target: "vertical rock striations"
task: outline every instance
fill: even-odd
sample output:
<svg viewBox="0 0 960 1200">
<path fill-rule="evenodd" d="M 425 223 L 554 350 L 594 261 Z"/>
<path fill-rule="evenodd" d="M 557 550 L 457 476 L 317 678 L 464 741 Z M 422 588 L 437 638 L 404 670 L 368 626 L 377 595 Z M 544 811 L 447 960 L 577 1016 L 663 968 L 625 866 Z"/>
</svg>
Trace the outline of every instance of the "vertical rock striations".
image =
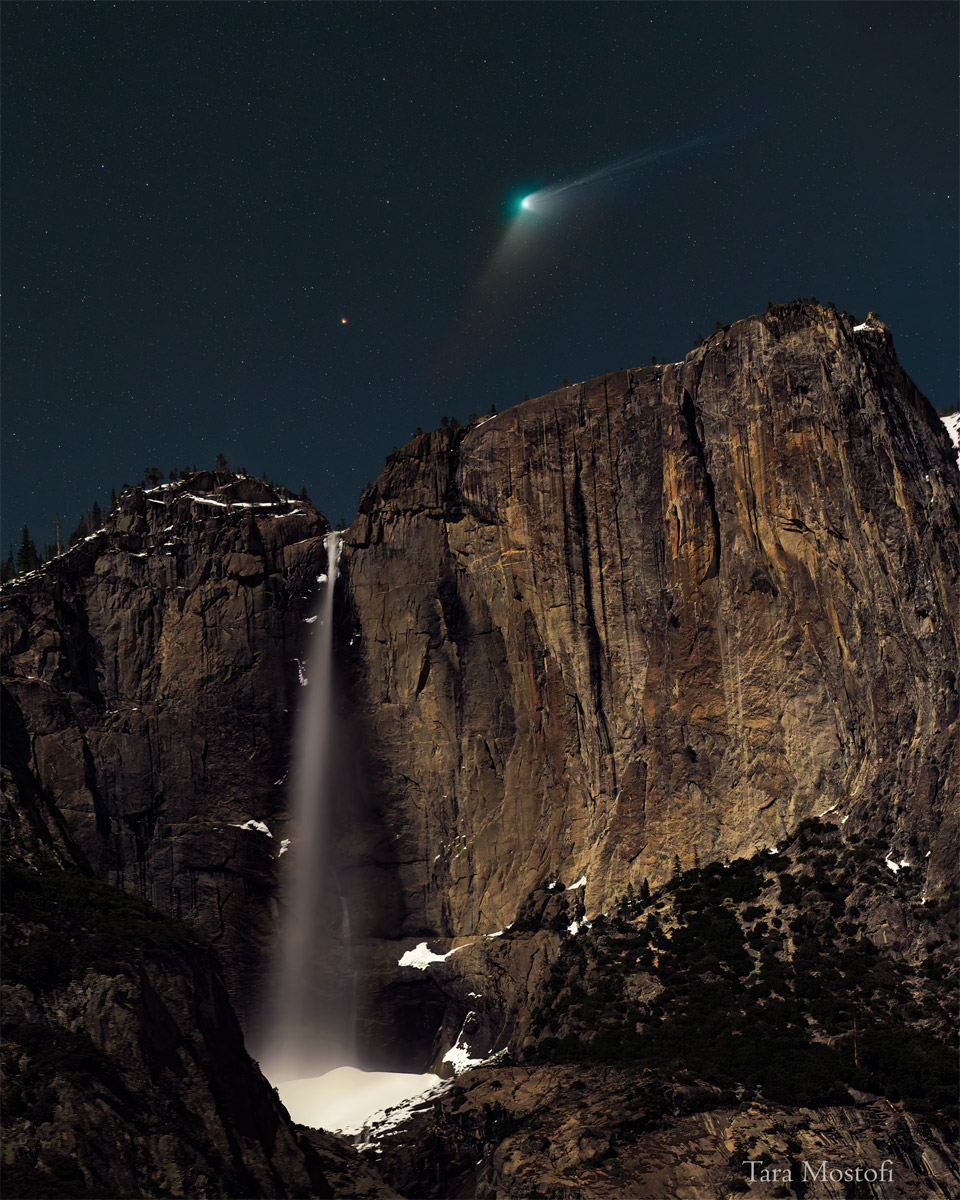
<svg viewBox="0 0 960 1200">
<path fill-rule="evenodd" d="M 375 799 L 377 830 L 355 857 L 357 895 L 366 898 L 366 927 L 375 938 L 480 936 L 504 928 L 538 880 L 585 878 L 586 911 L 598 912 L 632 883 L 662 884 L 675 869 L 771 848 L 802 820 L 829 810 L 888 839 L 891 854 L 926 872 L 929 895 L 944 891 L 956 848 L 956 825 L 943 817 L 960 784 L 956 751 L 960 528 L 957 469 L 943 425 L 898 364 L 888 329 L 873 316 L 860 326 L 832 309 L 801 301 L 733 324 L 677 363 L 619 372 L 562 389 L 474 425 L 420 436 L 392 457 L 345 536 L 343 559 L 354 700 L 370 753 L 369 792 Z"/>
</svg>

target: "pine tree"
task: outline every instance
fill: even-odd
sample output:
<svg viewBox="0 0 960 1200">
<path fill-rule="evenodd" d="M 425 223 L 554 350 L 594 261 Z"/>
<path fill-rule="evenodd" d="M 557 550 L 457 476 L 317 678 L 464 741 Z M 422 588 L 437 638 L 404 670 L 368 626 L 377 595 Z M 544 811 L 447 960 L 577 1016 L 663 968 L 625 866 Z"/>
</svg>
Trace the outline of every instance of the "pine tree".
<svg viewBox="0 0 960 1200">
<path fill-rule="evenodd" d="M 13 579 L 17 574 L 12 545 L 9 550 L 8 557 L 4 560 L 0 569 L 0 583 L 6 583 Z"/>
<path fill-rule="evenodd" d="M 163 473 L 156 466 L 146 467 L 144 474 L 144 480 L 147 486 L 151 488 L 157 486 L 161 481 L 163 477 Z"/>
<path fill-rule="evenodd" d="M 72 547 L 82 541 L 88 534 L 88 528 L 85 517 L 81 517 L 80 521 L 68 540 L 68 547 Z"/>
<path fill-rule="evenodd" d="M 117 505 L 117 496 L 115 490 L 111 489 L 110 511 L 112 512 L 116 507 Z"/>
<path fill-rule="evenodd" d="M 21 545 L 16 558 L 16 565 L 18 573 L 23 573 L 35 570 L 41 565 L 42 561 L 29 532 L 28 527 L 24 524 Z"/>
<path fill-rule="evenodd" d="M 103 523 L 103 514 L 98 502 L 94 500 L 91 516 L 91 520 L 92 532 L 100 529 Z"/>
<path fill-rule="evenodd" d="M 220 471 L 228 471 L 228 463 L 226 458 L 222 453 L 218 453 L 215 464 L 215 470 Z"/>
<path fill-rule="evenodd" d="M 674 878 L 678 878 L 682 872 L 682 868 L 681 861 L 678 854 L 675 854 L 674 861 Z"/>
<path fill-rule="evenodd" d="M 640 891 L 640 901 L 643 906 L 646 906 L 650 901 L 650 888 L 646 876 L 642 881 Z"/>
</svg>

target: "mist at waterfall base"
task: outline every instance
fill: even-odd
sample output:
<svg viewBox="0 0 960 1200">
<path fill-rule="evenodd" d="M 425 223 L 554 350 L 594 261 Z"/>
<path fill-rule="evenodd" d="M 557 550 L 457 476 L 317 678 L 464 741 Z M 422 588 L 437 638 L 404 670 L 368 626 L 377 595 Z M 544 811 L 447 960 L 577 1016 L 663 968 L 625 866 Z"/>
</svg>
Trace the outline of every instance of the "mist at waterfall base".
<svg viewBox="0 0 960 1200">
<path fill-rule="evenodd" d="M 326 572 L 318 577 L 318 606 L 312 618 L 305 662 L 300 664 L 301 693 L 296 715 L 290 785 L 290 846 L 282 860 L 279 931 L 259 1027 L 251 1035 L 252 1048 L 265 1075 L 276 1088 L 294 1120 L 302 1124 L 356 1134 L 377 1111 L 411 1098 L 440 1081 L 436 1075 L 363 1071 L 356 1066 L 356 993 L 349 910 L 338 879 L 332 852 L 336 749 L 333 656 L 334 602 L 341 546 L 340 534 L 334 530 L 325 536 Z"/>
</svg>

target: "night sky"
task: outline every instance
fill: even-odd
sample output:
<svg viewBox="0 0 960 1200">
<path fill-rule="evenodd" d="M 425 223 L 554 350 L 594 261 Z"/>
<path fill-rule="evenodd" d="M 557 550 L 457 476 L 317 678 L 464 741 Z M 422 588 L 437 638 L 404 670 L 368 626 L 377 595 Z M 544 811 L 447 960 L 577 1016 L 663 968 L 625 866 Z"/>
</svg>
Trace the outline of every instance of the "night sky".
<svg viewBox="0 0 960 1200">
<path fill-rule="evenodd" d="M 446 415 L 460 419 L 619 367 L 682 357 L 702 333 L 776 303 L 813 295 L 859 316 L 875 309 L 891 326 L 902 363 L 937 407 L 957 401 L 957 6 L 952 3 L 685 4 L 7 3 L 3 7 L 3 553 L 26 521 L 38 545 L 51 541 L 57 512 L 71 530 L 82 510 L 156 467 L 212 466 L 215 456 L 308 493 L 333 521 L 352 520 L 361 489 L 380 472 L 387 452 Z M 517 211 L 524 195 L 541 192 L 550 211 Z M 615 164 L 620 168 L 581 186 L 555 191 Z"/>
</svg>

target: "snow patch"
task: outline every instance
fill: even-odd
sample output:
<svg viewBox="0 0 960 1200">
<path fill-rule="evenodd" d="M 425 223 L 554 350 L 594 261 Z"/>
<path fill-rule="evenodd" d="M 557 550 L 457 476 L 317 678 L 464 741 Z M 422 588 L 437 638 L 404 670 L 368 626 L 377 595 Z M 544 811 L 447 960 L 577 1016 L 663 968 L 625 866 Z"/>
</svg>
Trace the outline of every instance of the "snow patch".
<svg viewBox="0 0 960 1200">
<path fill-rule="evenodd" d="M 575 936 L 579 933 L 581 926 L 575 919 L 568 927 L 567 931 L 569 935 Z"/>
<path fill-rule="evenodd" d="M 284 853 L 289 849 L 290 845 L 290 839 L 282 838 L 277 857 L 281 856 Z"/>
<path fill-rule="evenodd" d="M 908 860 L 901 860 L 898 862 L 890 857 L 885 857 L 885 864 L 889 870 L 896 874 L 903 868 L 909 868 L 911 865 Z"/>
<path fill-rule="evenodd" d="M 232 826 L 247 831 L 256 831 L 262 833 L 271 838 L 273 836 L 268 827 L 264 822 L 250 819 L 243 823 L 228 823 Z"/>
<path fill-rule="evenodd" d="M 565 889 L 566 890 L 576 890 L 586 886 L 587 881 L 585 876 L 581 876 L 576 882 Z"/>
<path fill-rule="evenodd" d="M 281 1100 L 296 1123 L 355 1136 L 368 1127 L 383 1129 L 409 1116 L 416 1100 L 443 1083 L 435 1074 L 413 1074 L 365 1071 L 344 1065 L 318 1077 L 280 1082 L 277 1087 Z"/>
<path fill-rule="evenodd" d="M 941 418 L 950 438 L 954 448 L 958 452 L 957 461 L 960 468 L 960 413 L 956 413 Z"/>
<path fill-rule="evenodd" d="M 230 507 L 227 503 L 206 497 L 202 497 L 188 492 L 187 498 L 199 503 L 219 507 L 225 509 Z"/>
<path fill-rule="evenodd" d="M 476 1012 L 470 1011 L 465 1018 L 456 1042 L 445 1054 L 442 1061 L 450 1063 L 453 1067 L 454 1071 L 458 1073 L 471 1067 L 481 1064 L 487 1060 L 483 1058 L 473 1058 L 470 1054 L 469 1047 L 464 1040 L 464 1031 L 468 1022 L 476 1017 Z"/>
<path fill-rule="evenodd" d="M 414 949 L 406 951 L 398 962 L 401 967 L 408 966 L 420 970 L 426 970 L 431 963 L 443 961 L 474 943 L 470 943 L 465 946 L 457 947 L 444 954 L 438 955 L 429 950 L 426 942 L 421 942 Z"/>
</svg>

